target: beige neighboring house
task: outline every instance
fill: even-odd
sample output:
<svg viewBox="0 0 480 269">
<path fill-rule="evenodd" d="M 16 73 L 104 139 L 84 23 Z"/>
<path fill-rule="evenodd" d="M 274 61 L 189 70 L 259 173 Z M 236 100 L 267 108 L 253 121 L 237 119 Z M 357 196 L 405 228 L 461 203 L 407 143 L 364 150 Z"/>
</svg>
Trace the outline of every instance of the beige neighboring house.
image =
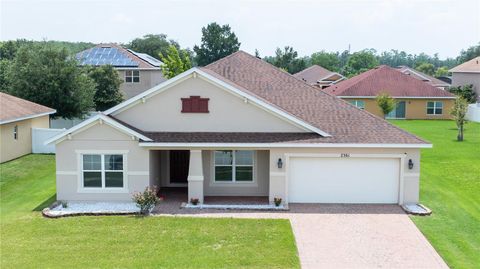
<svg viewBox="0 0 480 269">
<path fill-rule="evenodd" d="M 456 86 L 473 85 L 474 90 L 477 94 L 477 102 L 480 102 L 480 56 L 457 66 L 449 70 L 452 74 L 452 86 Z"/>
<path fill-rule="evenodd" d="M 166 80 L 163 75 L 160 67 L 162 62 L 155 58 L 147 54 L 139 53 L 116 44 L 99 44 L 99 45 L 81 52 L 77 53 L 76 57 L 80 62 L 81 65 L 90 65 L 94 66 L 111 65 L 118 71 L 120 79 L 124 82 L 119 86 L 126 99 L 128 99 L 136 95 L 157 85 Z"/>
<path fill-rule="evenodd" d="M 302 80 L 308 84 L 314 86 L 318 87 L 322 89 L 346 79 L 343 75 L 339 74 L 340 73 L 330 71 L 318 65 L 313 65 L 293 75 L 294 76 Z"/>
<path fill-rule="evenodd" d="M 32 152 L 32 128 L 49 128 L 49 116 L 57 111 L 56 110 L 4 93 L 0 91 L 0 125 L 1 129 L 0 134 L 0 163 L 8 161 L 30 153 Z"/>
<path fill-rule="evenodd" d="M 377 117 L 328 94 L 249 54 L 239 51 L 204 67 L 195 67 L 116 106 L 50 139 L 47 143 L 56 143 L 56 181 L 57 199 L 68 201 L 131 201 L 132 192 L 142 191 L 148 186 L 158 186 L 166 191 L 170 187 L 184 187 L 186 203 L 196 198 L 204 204 L 216 203 L 211 197 L 262 197 L 267 204 L 280 197 L 283 203 L 364 203 L 397 204 L 415 203 L 419 202 L 420 148 L 430 148 L 431 144 Z"/>
<path fill-rule="evenodd" d="M 450 84 L 446 82 L 424 73 L 414 69 L 407 66 L 399 66 L 397 69 L 401 72 L 405 74 L 429 84 L 430 85 L 439 88 L 443 90 L 447 90 L 450 86 Z"/>
<path fill-rule="evenodd" d="M 382 65 L 336 84 L 325 89 L 323 91 L 346 101 L 379 117 L 383 117 L 383 114 L 376 101 L 376 97 L 381 93 L 388 93 L 396 102 L 396 108 L 386 116 L 389 119 L 451 119 L 450 112 L 453 106 L 456 96 L 447 91 L 440 89 L 404 73 L 397 69 L 384 65 Z"/>
</svg>

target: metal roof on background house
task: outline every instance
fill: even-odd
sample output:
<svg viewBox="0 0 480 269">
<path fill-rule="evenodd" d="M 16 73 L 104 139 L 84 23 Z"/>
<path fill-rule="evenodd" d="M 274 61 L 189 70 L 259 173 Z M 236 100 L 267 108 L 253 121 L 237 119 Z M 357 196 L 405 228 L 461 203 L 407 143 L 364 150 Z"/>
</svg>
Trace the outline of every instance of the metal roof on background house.
<svg viewBox="0 0 480 269">
<path fill-rule="evenodd" d="M 92 48 L 83 51 L 76 54 L 77 59 L 81 65 L 91 65 L 96 66 L 107 65 L 111 65 L 117 68 L 130 68 L 153 69 L 158 69 L 161 64 L 161 61 L 159 61 L 147 54 L 139 53 L 124 48 L 116 44 L 100 44 Z"/>
<path fill-rule="evenodd" d="M 338 96 L 353 97 L 357 96 L 366 97 L 375 97 L 380 93 L 385 92 L 394 97 L 408 97 L 413 98 L 417 97 L 444 98 L 455 98 L 454 95 L 446 91 L 433 86 L 409 75 L 403 73 L 397 69 L 384 65 L 378 67 L 365 72 L 327 88 L 324 91 L 332 95 Z"/>
<path fill-rule="evenodd" d="M 472 73 L 480 73 L 480 56 L 475 58 L 474 58 L 451 69 L 448 71 L 455 73 L 455 72 Z"/>
<path fill-rule="evenodd" d="M 52 114 L 56 112 L 56 110 L 33 102 L 10 95 L 2 92 L 0 92 L 0 124 L 3 124 L 23 120 L 42 116 Z"/>
<path fill-rule="evenodd" d="M 425 82 L 433 86 L 438 87 L 447 87 L 451 86 L 450 84 L 437 78 L 428 75 L 424 73 L 414 69 L 407 66 L 400 66 L 399 65 L 398 70 L 403 73 Z"/>
</svg>

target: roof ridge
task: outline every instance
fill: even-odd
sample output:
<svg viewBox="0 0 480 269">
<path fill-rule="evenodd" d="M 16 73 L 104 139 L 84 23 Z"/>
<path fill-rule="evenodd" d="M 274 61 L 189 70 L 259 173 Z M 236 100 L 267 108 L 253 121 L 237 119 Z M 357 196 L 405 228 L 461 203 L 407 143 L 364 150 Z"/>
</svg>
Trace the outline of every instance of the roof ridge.
<svg viewBox="0 0 480 269">
<path fill-rule="evenodd" d="M 239 50 L 228 55 L 217 60 L 212 62 L 205 66 L 202 66 L 206 68 L 207 68 L 212 65 L 219 62 L 226 60 L 232 57 L 237 54 L 242 53 L 246 54 L 250 56 L 251 56 L 251 55 L 242 50 L 239 49 Z"/>
</svg>

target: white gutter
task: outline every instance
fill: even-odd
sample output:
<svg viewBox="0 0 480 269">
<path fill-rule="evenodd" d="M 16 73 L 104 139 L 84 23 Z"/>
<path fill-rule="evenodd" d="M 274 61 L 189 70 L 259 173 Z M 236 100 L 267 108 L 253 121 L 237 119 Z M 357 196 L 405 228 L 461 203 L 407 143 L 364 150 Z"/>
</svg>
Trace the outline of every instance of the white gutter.
<svg viewBox="0 0 480 269">
<path fill-rule="evenodd" d="M 432 148 L 432 144 L 375 144 L 331 143 L 162 143 L 140 142 L 138 146 L 148 148 L 264 148 L 268 149 L 269 148 Z"/>
<path fill-rule="evenodd" d="M 52 110 L 54 111 L 48 112 L 37 114 L 35 114 L 18 118 L 5 120 L 4 121 L 0 121 L 0 125 L 24 120 L 48 115 L 56 113 L 56 110 Z"/>
</svg>

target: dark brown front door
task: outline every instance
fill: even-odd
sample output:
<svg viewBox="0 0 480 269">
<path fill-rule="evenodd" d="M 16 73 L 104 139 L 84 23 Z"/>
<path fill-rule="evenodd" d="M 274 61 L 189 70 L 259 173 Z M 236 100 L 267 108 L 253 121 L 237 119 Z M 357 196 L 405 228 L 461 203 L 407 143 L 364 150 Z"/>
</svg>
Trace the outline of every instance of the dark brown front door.
<svg viewBox="0 0 480 269">
<path fill-rule="evenodd" d="M 171 150 L 170 153 L 170 183 L 187 183 L 188 172 L 189 168 L 189 158 L 190 152 L 187 150 Z"/>
</svg>

